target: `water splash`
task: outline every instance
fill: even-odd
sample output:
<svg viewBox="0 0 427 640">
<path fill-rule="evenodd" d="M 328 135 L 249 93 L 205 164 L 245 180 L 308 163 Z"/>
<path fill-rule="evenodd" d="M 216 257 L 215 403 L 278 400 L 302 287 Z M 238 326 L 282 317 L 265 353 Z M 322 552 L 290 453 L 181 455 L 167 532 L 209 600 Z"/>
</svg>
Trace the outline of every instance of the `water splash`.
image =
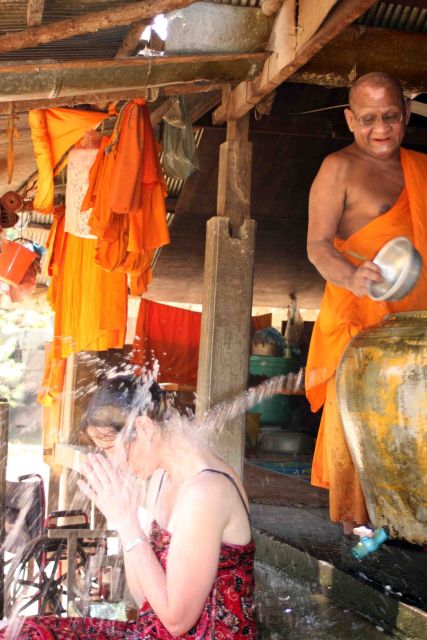
<svg viewBox="0 0 427 640">
<path fill-rule="evenodd" d="M 167 419 L 162 426 L 166 434 L 179 440 L 183 434 L 190 435 L 193 443 L 202 447 L 213 443 L 227 423 L 257 404 L 282 390 L 291 391 L 301 388 L 303 379 L 303 371 L 268 380 L 231 400 L 217 405 L 197 419 L 190 410 L 181 414 L 173 405 L 174 399 L 173 394 L 168 395 Z M 29 493 L 18 519 L 5 541 L 4 548 L 13 546 L 14 554 L 8 569 L 7 591 L 14 594 L 12 606 L 8 614 L 13 623 L 10 627 L 11 637 L 15 637 L 19 624 L 17 617 L 22 608 L 32 602 L 38 590 L 33 586 L 24 584 L 16 586 L 17 579 L 24 583 L 22 576 L 29 572 L 28 547 L 22 536 L 23 527 L 30 508 L 30 495 Z M 150 371 L 144 370 L 125 425 L 117 438 L 113 453 L 115 462 L 123 474 L 123 481 L 131 483 L 143 499 L 146 489 L 146 482 L 135 478 L 126 468 L 128 450 L 134 436 L 137 417 L 144 414 L 152 401 L 150 388 L 158 374 L 158 364 L 154 360 L 150 365 Z M 94 593 L 99 595 L 100 586 L 99 582 L 100 566 L 111 564 L 110 590 L 116 594 L 120 591 L 118 582 L 124 574 L 122 560 L 116 555 L 114 561 L 108 556 L 104 542 L 91 547 L 91 561 L 85 570 L 76 570 L 75 595 L 80 599 L 80 611 L 87 611 Z M 80 379 L 78 388 L 73 394 L 73 399 L 81 400 L 91 396 L 97 387 L 95 380 L 100 377 L 110 379 L 118 375 L 134 373 L 135 369 L 132 363 L 121 363 L 116 366 L 109 366 L 95 354 L 85 354 L 80 357 L 90 373 Z M 78 491 L 76 482 L 80 475 L 69 471 L 67 483 L 68 493 L 71 498 L 70 509 L 82 509 L 88 514 L 91 510 L 90 502 Z M 56 577 L 56 567 L 36 567 L 37 571 L 32 577 L 33 585 L 41 577 L 53 581 Z M 58 582 L 57 595 L 59 600 L 65 601 L 65 579 Z M 23 614 L 36 613 L 30 607 L 26 607 Z"/>
</svg>

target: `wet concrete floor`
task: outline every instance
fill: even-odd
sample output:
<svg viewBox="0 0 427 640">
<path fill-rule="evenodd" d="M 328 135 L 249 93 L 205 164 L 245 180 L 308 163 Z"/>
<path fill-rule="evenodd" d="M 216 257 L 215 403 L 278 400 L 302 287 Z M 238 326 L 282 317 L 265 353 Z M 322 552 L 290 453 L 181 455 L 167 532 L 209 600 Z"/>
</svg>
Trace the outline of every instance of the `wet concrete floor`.
<svg viewBox="0 0 427 640">
<path fill-rule="evenodd" d="M 343 609 L 337 606 L 327 597 L 319 593 L 307 583 L 291 579 L 285 574 L 257 562 L 256 572 L 257 588 L 256 602 L 258 625 L 258 640 L 385 640 L 392 637 L 348 609 Z"/>
<path fill-rule="evenodd" d="M 316 562 L 328 563 L 330 569 L 344 576 L 349 573 L 360 584 L 354 584 L 343 600 L 348 609 L 338 605 L 322 593 L 321 589 L 286 574 L 286 563 L 293 562 L 292 553 L 288 551 L 284 562 L 275 562 L 272 554 L 275 569 L 259 566 L 257 573 L 259 615 L 261 622 L 260 638 L 276 640 L 298 640 L 304 638 L 319 640 L 334 639 L 338 640 L 371 639 L 393 637 L 427 639 L 427 619 L 422 611 L 404 611 L 409 620 L 403 625 L 410 633 L 402 632 L 402 628 L 396 629 L 390 621 L 394 611 L 399 612 L 399 600 L 393 590 L 390 570 L 384 565 L 386 580 L 383 587 L 374 584 L 363 572 L 366 568 L 366 562 L 357 572 L 343 568 L 343 536 L 341 526 L 329 521 L 328 492 L 310 486 L 309 482 L 279 473 L 272 473 L 255 467 L 248 462 L 245 467 L 245 485 L 251 505 L 251 520 L 255 529 L 273 536 L 278 541 L 312 558 L 312 562 L 303 563 L 313 574 L 311 579 L 316 580 Z M 365 606 L 374 593 L 362 584 L 375 586 L 378 596 L 377 602 L 380 611 L 376 613 L 374 602 Z M 396 635 L 391 636 L 355 611 L 363 613 L 380 624 L 386 621 L 385 627 Z M 266 558 L 264 552 L 259 555 L 260 562 L 264 562 Z M 339 594 L 333 593 L 337 603 L 342 599 Z M 376 553 L 376 562 L 382 564 L 380 555 Z M 420 604 L 409 600 L 409 604 Z M 382 610 L 390 612 L 383 615 Z M 410 572 L 405 579 L 407 583 Z M 343 583 L 350 584 L 348 579 Z"/>
</svg>

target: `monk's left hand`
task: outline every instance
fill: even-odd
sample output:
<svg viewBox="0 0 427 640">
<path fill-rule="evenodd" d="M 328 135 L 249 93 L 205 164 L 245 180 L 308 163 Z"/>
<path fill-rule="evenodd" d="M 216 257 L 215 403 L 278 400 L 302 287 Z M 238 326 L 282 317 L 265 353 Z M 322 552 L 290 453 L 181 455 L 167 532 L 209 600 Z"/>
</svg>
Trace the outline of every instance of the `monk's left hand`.
<svg viewBox="0 0 427 640">
<path fill-rule="evenodd" d="M 98 509 L 103 513 L 110 526 L 118 531 L 137 520 L 137 512 L 139 504 L 139 493 L 136 481 L 130 474 L 126 474 L 113 465 L 112 461 L 100 454 L 89 454 L 86 461 L 83 465 L 81 470 L 87 481 L 79 480 L 78 485 L 81 490 L 89 499 L 93 500 Z"/>
</svg>

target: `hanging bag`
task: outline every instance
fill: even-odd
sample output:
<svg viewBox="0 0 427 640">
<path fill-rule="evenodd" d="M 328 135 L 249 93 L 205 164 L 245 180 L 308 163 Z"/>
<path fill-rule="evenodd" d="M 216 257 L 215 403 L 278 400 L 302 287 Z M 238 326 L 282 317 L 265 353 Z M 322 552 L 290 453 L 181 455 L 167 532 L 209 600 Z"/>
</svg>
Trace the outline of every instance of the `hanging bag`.
<svg viewBox="0 0 427 640">
<path fill-rule="evenodd" d="M 174 179 L 181 180 L 185 179 L 191 175 L 198 167 L 196 146 L 191 122 L 186 109 L 183 97 L 180 96 L 175 99 L 171 109 L 167 112 L 163 118 L 164 123 L 163 150 L 163 168 L 167 176 Z"/>
</svg>

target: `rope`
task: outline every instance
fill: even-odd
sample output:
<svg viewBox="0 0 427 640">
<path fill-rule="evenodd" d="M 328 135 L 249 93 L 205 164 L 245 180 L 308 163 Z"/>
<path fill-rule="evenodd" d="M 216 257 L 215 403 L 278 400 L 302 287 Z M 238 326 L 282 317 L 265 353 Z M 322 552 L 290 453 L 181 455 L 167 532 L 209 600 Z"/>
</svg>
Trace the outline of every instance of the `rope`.
<svg viewBox="0 0 427 640">
<path fill-rule="evenodd" d="M 14 141 L 19 139 L 20 137 L 18 130 L 15 123 L 14 103 L 9 103 L 9 114 L 7 126 L 8 150 L 7 160 L 8 182 L 9 185 L 12 181 L 15 161 L 14 148 Z"/>
</svg>

